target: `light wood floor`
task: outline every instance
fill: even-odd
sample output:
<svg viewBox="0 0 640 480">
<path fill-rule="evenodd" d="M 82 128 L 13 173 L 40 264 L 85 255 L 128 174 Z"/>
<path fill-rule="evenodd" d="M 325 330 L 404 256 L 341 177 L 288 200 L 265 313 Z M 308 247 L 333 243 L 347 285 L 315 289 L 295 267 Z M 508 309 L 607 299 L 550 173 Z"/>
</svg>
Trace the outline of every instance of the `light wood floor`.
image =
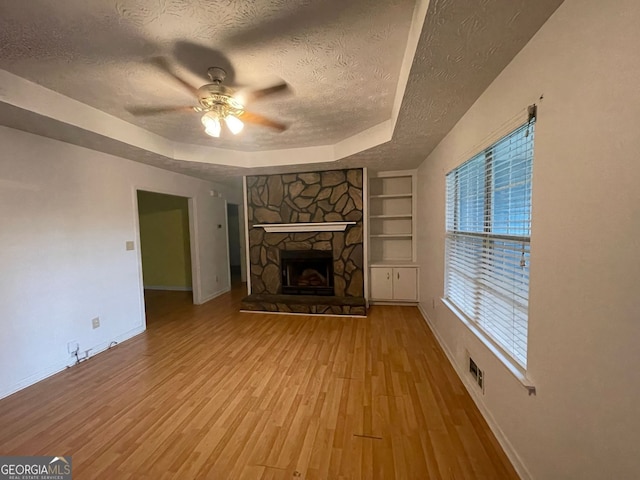
<svg viewBox="0 0 640 480">
<path fill-rule="evenodd" d="M 244 290 L 237 289 L 202 306 L 192 306 L 190 296 L 182 292 L 150 292 L 147 298 L 148 328 L 145 333 L 64 372 L 0 401 L 0 455 L 73 455 L 73 479 L 364 479 L 513 479 L 517 476 L 415 307 L 373 306 L 368 319 L 263 315 L 237 312 Z"/>
</svg>

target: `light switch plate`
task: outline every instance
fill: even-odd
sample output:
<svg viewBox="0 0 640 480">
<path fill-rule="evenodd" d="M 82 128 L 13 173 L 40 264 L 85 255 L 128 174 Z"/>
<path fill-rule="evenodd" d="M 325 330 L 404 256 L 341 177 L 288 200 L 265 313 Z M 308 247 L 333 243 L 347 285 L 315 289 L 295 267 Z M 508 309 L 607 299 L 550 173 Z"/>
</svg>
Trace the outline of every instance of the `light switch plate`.
<svg viewBox="0 0 640 480">
<path fill-rule="evenodd" d="M 134 250 L 134 242 L 132 241 L 126 241 L 126 250 L 129 251 Z"/>
</svg>

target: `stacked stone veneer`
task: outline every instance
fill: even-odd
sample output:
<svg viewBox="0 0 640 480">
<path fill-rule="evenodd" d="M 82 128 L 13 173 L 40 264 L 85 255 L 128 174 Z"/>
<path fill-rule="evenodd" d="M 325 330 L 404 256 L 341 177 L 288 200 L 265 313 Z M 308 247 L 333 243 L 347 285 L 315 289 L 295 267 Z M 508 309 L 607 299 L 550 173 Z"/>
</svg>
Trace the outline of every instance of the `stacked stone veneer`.
<svg viewBox="0 0 640 480">
<path fill-rule="evenodd" d="M 336 297 L 364 297 L 363 245 L 363 169 L 349 169 L 332 171 L 247 177 L 247 195 L 249 236 L 251 295 L 281 294 L 280 250 L 324 250 L 333 252 L 334 288 Z M 316 222 L 333 222 L 338 221 L 354 221 L 356 225 L 351 225 L 343 232 L 266 233 L 263 228 L 253 228 L 253 224 Z M 345 307 L 345 314 L 350 310 Z"/>
</svg>

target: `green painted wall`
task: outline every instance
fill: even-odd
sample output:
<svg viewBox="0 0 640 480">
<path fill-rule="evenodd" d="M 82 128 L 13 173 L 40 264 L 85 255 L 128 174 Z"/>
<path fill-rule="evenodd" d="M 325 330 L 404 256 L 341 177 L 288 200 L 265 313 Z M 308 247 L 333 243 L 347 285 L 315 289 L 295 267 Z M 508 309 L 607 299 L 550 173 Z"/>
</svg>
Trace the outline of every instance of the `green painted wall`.
<svg viewBox="0 0 640 480">
<path fill-rule="evenodd" d="M 140 225 L 141 248 L 144 283 L 145 287 L 166 287 L 178 289 L 191 289 L 192 285 L 188 206 L 188 200 L 182 197 L 139 191 L 138 196 L 138 205 Z"/>
</svg>

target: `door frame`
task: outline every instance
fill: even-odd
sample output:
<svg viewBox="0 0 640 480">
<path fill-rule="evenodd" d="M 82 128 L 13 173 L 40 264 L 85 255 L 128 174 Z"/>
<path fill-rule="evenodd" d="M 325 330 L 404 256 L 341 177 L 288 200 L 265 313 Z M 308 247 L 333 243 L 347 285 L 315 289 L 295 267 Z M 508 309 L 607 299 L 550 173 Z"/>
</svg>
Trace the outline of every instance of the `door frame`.
<svg viewBox="0 0 640 480">
<path fill-rule="evenodd" d="M 135 222 L 134 220 L 136 249 L 138 268 L 138 279 L 140 294 L 140 303 L 143 314 L 143 322 L 146 329 L 146 315 L 144 299 L 144 284 L 142 264 L 142 254 L 140 230 L 140 217 L 138 201 L 138 191 L 142 191 L 180 197 L 187 199 L 189 223 L 190 254 L 191 260 L 192 292 L 192 302 L 197 305 L 201 303 L 201 274 L 198 262 L 197 263 L 199 248 L 196 217 L 197 215 L 197 203 L 195 197 L 187 196 L 182 192 L 175 190 L 163 188 L 134 185 L 132 191 Z"/>
</svg>

